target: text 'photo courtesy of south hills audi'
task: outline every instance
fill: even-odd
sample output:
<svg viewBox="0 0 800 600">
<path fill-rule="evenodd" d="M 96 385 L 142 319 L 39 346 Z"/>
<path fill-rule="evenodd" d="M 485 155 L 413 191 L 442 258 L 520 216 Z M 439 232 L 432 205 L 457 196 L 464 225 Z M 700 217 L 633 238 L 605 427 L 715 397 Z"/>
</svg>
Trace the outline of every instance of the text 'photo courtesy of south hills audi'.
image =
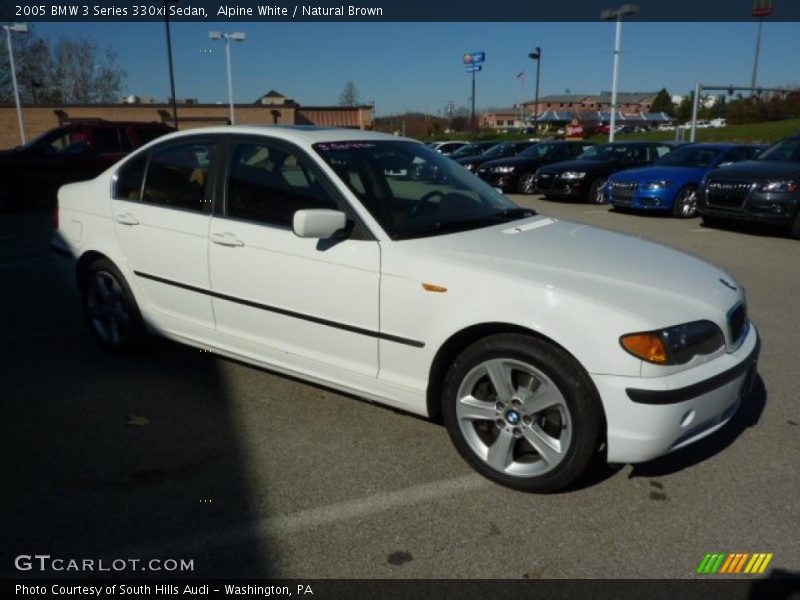
<svg viewBox="0 0 800 600">
<path fill-rule="evenodd" d="M 52 244 L 66 281 L 79 289 L 86 321 L 96 340 L 113 352 L 134 353 L 146 344 L 151 333 L 443 422 L 456 449 L 475 470 L 495 482 L 524 491 L 548 492 L 574 485 L 596 461 L 638 464 L 686 446 L 721 429 L 749 397 L 760 347 L 758 332 L 748 317 L 745 290 L 733 275 L 679 250 L 618 233 L 540 215 L 520 206 L 454 161 L 415 140 L 373 132 L 298 126 L 228 126 L 169 133 L 138 149 L 90 181 L 67 184 L 59 190 Z"/>
</svg>

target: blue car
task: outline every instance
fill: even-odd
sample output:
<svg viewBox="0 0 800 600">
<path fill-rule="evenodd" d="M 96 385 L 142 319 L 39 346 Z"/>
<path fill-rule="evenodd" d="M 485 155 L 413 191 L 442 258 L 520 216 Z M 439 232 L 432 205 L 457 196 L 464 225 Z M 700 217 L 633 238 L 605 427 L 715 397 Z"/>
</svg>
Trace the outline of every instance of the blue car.
<svg viewBox="0 0 800 600">
<path fill-rule="evenodd" d="M 670 210 L 675 217 L 687 218 L 696 216 L 696 192 L 704 176 L 717 167 L 754 158 L 764 147 L 759 146 L 723 143 L 699 143 L 680 146 L 648 167 L 623 171 L 610 176 L 603 190 L 605 201 L 618 208 L 665 212 Z"/>
</svg>

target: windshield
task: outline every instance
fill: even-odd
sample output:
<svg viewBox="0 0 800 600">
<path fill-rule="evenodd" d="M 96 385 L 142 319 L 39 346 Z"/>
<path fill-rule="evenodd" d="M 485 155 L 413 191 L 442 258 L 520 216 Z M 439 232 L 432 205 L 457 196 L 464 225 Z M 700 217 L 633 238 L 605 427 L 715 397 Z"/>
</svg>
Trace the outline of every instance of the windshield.
<svg viewBox="0 0 800 600">
<path fill-rule="evenodd" d="M 491 145 L 475 143 L 463 146 L 451 154 L 449 158 L 457 158 L 482 154 L 483 151 L 491 147 Z"/>
<path fill-rule="evenodd" d="M 534 211 L 520 208 L 510 200 L 456 163 L 421 144 L 402 141 L 365 141 L 361 142 L 339 142 L 314 144 L 314 149 L 335 172 L 393 239 L 404 239 L 449 233 L 501 223 L 533 215 Z"/>
<path fill-rule="evenodd" d="M 482 156 L 490 159 L 497 158 L 502 158 L 510 155 L 514 153 L 514 148 L 511 144 L 505 143 L 501 143 L 492 147 L 488 150 L 482 154 Z"/>
<path fill-rule="evenodd" d="M 527 148 L 518 155 L 520 156 L 538 158 L 544 158 L 551 152 L 557 148 L 556 144 L 537 143 Z"/>
<path fill-rule="evenodd" d="M 578 156 L 578 160 L 591 160 L 618 161 L 630 156 L 634 156 L 641 149 L 643 152 L 644 148 L 633 145 L 617 144 L 611 143 L 592 147 L 587 150 Z"/>
<path fill-rule="evenodd" d="M 769 161 L 794 162 L 800 162 L 800 138 L 790 138 L 777 143 L 758 155 L 757 159 Z"/>
<path fill-rule="evenodd" d="M 715 148 L 703 148 L 688 146 L 686 147 L 678 148 L 657 161 L 655 164 L 661 166 L 689 167 L 696 168 L 708 168 L 723 150 Z"/>
</svg>

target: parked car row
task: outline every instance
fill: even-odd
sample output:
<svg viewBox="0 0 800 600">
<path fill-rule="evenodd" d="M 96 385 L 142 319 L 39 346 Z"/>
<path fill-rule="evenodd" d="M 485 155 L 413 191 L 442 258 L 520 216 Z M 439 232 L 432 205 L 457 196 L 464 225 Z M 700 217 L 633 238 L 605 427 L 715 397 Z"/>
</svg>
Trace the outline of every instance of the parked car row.
<svg viewBox="0 0 800 600">
<path fill-rule="evenodd" d="M 494 187 L 508 193 L 541 194 L 550 199 L 577 199 L 599 204 L 609 203 L 619 210 L 669 213 L 678 218 L 702 217 L 704 222 L 717 224 L 726 221 L 739 220 L 763 222 L 787 228 L 794 237 L 800 237 L 800 136 L 793 136 L 772 146 L 727 143 L 617 142 L 599 145 L 577 141 L 553 141 L 497 144 L 480 155 L 457 158 L 458 162 Z"/>
</svg>

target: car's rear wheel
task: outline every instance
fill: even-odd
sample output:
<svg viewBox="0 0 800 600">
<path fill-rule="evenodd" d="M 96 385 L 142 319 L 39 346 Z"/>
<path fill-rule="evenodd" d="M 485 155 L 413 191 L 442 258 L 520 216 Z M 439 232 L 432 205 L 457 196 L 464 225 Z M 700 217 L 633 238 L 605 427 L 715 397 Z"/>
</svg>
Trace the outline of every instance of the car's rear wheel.
<svg viewBox="0 0 800 600">
<path fill-rule="evenodd" d="M 520 194 L 524 194 L 529 195 L 535 193 L 535 177 L 534 173 L 530 172 L 525 172 L 520 175 L 518 182 L 517 189 Z"/>
<path fill-rule="evenodd" d="M 672 211 L 674 216 L 678 218 L 691 218 L 697 215 L 697 205 L 696 186 L 687 186 L 681 189 L 675 198 Z"/>
<path fill-rule="evenodd" d="M 602 411 L 597 393 L 583 368 L 561 348 L 535 337 L 517 334 L 500 334 L 481 339 L 462 352 L 450 367 L 443 386 L 443 417 L 452 441 L 463 458 L 481 474 L 498 483 L 523 491 L 540 492 L 556 491 L 572 484 L 584 474 L 596 456 L 602 435 Z"/>
<path fill-rule="evenodd" d="M 605 199 L 603 195 L 603 187 L 605 186 L 606 180 L 602 178 L 598 178 L 593 181 L 590 187 L 588 198 L 591 203 L 596 204 L 605 204 Z"/>
<path fill-rule="evenodd" d="M 139 348 L 146 338 L 146 329 L 134 297 L 124 278 L 114 264 L 106 259 L 98 259 L 89 266 L 87 275 L 83 279 L 82 298 L 85 316 L 90 327 L 96 338 L 105 346 L 115 351 L 126 352 Z"/>
</svg>

